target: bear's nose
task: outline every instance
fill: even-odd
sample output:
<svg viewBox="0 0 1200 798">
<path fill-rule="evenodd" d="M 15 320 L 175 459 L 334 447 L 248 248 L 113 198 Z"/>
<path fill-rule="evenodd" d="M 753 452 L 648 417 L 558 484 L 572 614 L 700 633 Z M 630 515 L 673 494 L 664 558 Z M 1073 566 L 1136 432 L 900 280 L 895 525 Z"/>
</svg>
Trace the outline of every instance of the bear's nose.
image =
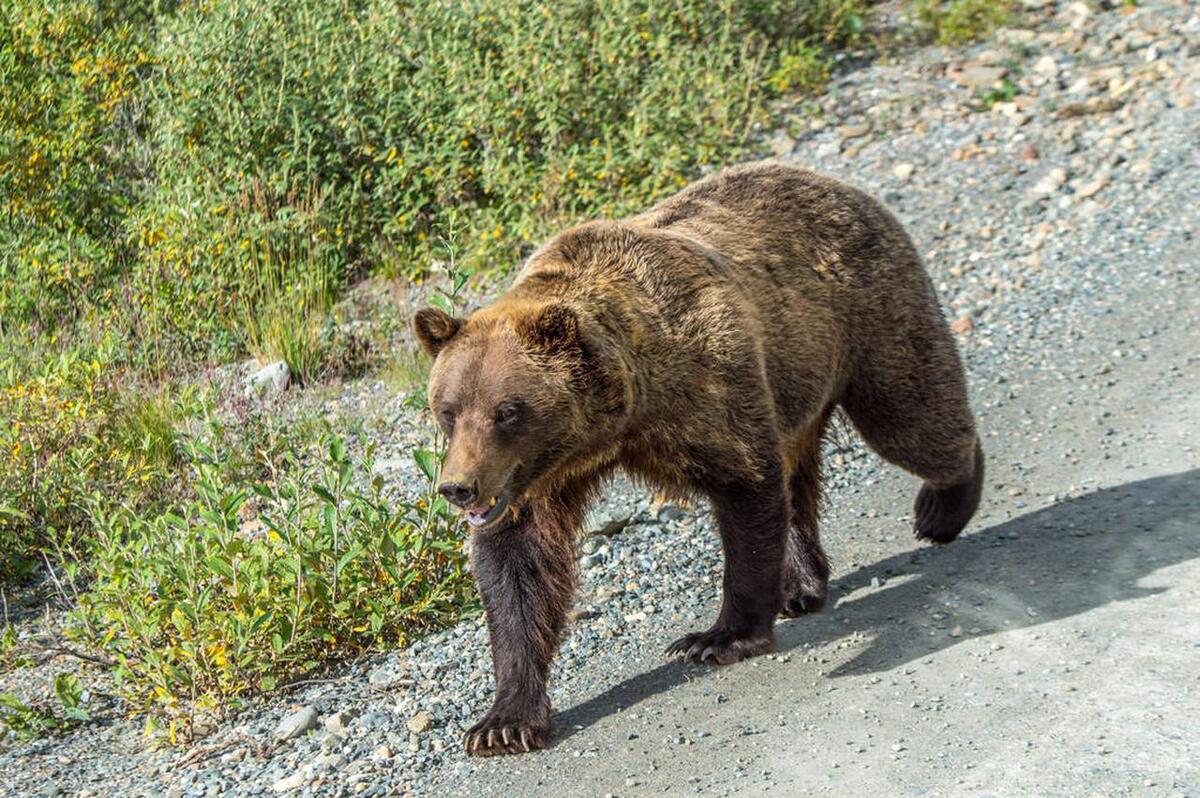
<svg viewBox="0 0 1200 798">
<path fill-rule="evenodd" d="M 443 482 L 438 487 L 438 492 L 450 502 L 460 507 L 464 508 L 472 502 L 477 496 L 477 482 L 470 485 L 460 482 Z"/>
</svg>

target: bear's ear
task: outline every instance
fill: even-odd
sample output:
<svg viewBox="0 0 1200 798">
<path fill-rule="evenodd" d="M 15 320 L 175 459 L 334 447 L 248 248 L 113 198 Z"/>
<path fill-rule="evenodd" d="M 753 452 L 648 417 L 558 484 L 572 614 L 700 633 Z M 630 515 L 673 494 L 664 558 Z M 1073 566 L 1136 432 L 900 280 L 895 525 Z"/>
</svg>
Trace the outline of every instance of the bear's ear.
<svg viewBox="0 0 1200 798">
<path fill-rule="evenodd" d="M 427 307 L 415 312 L 412 322 L 413 329 L 423 349 L 432 357 L 436 357 L 445 346 L 459 331 L 464 323 L 461 319 L 453 317 L 438 308 Z"/>
<path fill-rule="evenodd" d="M 582 349 L 582 345 L 579 320 L 577 314 L 570 307 L 560 304 L 548 304 L 521 321 L 518 325 L 518 332 L 533 348 L 547 354 L 553 354 Z"/>
</svg>

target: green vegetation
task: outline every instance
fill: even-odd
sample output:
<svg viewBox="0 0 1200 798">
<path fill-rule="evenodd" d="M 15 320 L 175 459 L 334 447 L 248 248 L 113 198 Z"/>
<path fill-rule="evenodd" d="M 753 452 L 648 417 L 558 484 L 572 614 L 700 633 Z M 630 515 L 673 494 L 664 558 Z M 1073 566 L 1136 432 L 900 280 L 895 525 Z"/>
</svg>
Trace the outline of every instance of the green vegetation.
<svg viewBox="0 0 1200 798">
<path fill-rule="evenodd" d="M 373 467 L 369 444 L 359 465 L 352 462 L 340 437 L 327 432 L 304 464 L 299 453 L 288 453 L 267 482 L 231 485 L 223 476 L 223 454 L 198 440 L 186 446 L 197 498 L 150 518 L 122 508 L 96 512 L 86 558 L 92 565 L 92 581 L 76 612 L 75 633 L 116 660 L 117 689 L 135 710 L 150 710 L 172 719 L 172 736 L 193 709 L 219 709 L 222 699 L 266 688 L 316 669 L 322 661 L 405 644 L 412 636 L 455 620 L 473 605 L 460 551 L 461 535 L 445 501 L 432 492 L 413 502 L 384 500 L 382 479 L 363 480 Z M 431 463 L 430 484 L 436 475 L 436 456 L 421 452 L 421 462 Z"/>
<path fill-rule="evenodd" d="M 90 719 L 90 714 L 82 707 L 83 687 L 77 675 L 64 672 L 55 675 L 54 692 L 58 702 L 58 708 L 46 706 L 31 706 L 15 695 L 8 693 L 0 693 L 0 732 L 6 731 L 22 739 L 34 738 L 50 732 L 59 732 Z"/>
<path fill-rule="evenodd" d="M 680 187 L 700 168 L 744 153 L 772 95 L 820 83 L 823 49 L 843 45 L 861 32 L 864 6 L 857 0 L 763 0 L 755 3 L 525 2 L 428 0 L 400 5 L 372 0 L 117 2 L 101 13 L 85 0 L 0 0 L 0 60 L 7 74 L 0 95 L 0 125 L 13 136 L 0 142 L 0 239 L 4 333 L 50 334 L 70 321 L 73 336 L 114 330 L 128 342 L 121 358 L 162 371 L 230 355 L 252 343 L 244 309 L 261 285 L 264 253 L 278 256 L 303 239 L 306 259 L 329 268 L 336 283 L 369 269 L 406 279 L 426 272 L 434 238 L 451 209 L 459 215 L 466 268 L 509 268 L 525 247 L 555 227 L 585 216 L 625 212 Z"/>
<path fill-rule="evenodd" d="M 1003 0 L 916 0 L 915 5 L 918 21 L 932 36 L 937 43 L 950 45 L 966 43 L 983 37 L 1006 22 L 1009 16 L 1008 3 Z"/>
</svg>

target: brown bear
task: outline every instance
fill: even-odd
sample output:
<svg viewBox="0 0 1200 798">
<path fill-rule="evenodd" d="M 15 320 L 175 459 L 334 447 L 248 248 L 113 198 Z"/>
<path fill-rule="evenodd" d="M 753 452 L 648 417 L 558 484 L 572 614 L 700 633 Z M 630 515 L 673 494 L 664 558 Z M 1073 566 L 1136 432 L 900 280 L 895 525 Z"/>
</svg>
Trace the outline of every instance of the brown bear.
<svg viewBox="0 0 1200 798">
<path fill-rule="evenodd" d="M 464 321 L 428 307 L 414 315 L 414 332 L 433 360 L 429 403 L 450 440 L 438 488 L 473 527 L 472 568 L 480 586 L 493 650 L 496 691 L 493 709 L 466 734 L 466 751 L 479 756 L 544 748 L 552 725 L 546 682 L 576 589 L 576 532 L 589 503 L 616 467 L 662 492 L 710 500 L 725 556 L 722 606 L 712 628 L 683 636 L 667 649 L 693 662 L 724 664 L 773 650 L 775 618 L 817 611 L 826 601 L 829 568 L 818 538 L 821 439 L 832 411 L 840 405 L 870 447 L 924 481 L 915 503 L 915 535 L 924 540 L 947 544 L 959 534 L 979 505 L 984 463 L 957 349 L 919 256 L 898 221 L 871 196 L 813 172 L 771 162 L 736 167 L 705 178 L 634 218 L 583 224 L 553 238 L 530 257 L 508 292 Z"/>
</svg>

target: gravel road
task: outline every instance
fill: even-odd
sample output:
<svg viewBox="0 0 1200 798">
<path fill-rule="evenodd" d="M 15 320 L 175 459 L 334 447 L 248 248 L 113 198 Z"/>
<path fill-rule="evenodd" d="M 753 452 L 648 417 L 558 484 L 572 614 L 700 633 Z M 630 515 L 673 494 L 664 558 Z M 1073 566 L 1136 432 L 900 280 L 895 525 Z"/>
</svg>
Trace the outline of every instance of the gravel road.
<svg viewBox="0 0 1200 798">
<path fill-rule="evenodd" d="M 947 548 L 920 547 L 909 534 L 916 480 L 880 462 L 848 434 L 830 444 L 824 536 L 834 568 L 833 607 L 818 616 L 781 623 L 779 653 L 716 670 L 662 659 L 665 644 L 711 619 L 719 600 L 720 548 L 703 509 L 657 508 L 627 484 L 617 483 L 596 515 L 596 526 L 629 519 L 621 532 L 584 541 L 582 588 L 570 637 L 556 665 L 551 690 L 561 730 L 549 751 L 480 762 L 460 753 L 460 733 L 489 705 L 490 660 L 482 623 L 476 618 L 395 654 L 358 664 L 328 682 L 270 698 L 224 725 L 189 752 L 143 752 L 136 722 L 120 720 L 0 752 L 0 795 L 148 796 L 289 795 L 636 796 L 661 795 L 1200 796 L 1200 284 L 1200 19 L 1194 4 L 1150 0 L 1125 10 L 1035 1 L 1020 24 L 966 51 L 928 48 L 843 73 L 820 102 L 820 116 L 795 108 L 770 141 L 778 156 L 838 176 L 879 195 L 896 211 L 925 255 L 964 351 L 989 461 L 984 507 L 963 538 Z M 281 721 L 312 731 L 274 744 Z"/>
</svg>

